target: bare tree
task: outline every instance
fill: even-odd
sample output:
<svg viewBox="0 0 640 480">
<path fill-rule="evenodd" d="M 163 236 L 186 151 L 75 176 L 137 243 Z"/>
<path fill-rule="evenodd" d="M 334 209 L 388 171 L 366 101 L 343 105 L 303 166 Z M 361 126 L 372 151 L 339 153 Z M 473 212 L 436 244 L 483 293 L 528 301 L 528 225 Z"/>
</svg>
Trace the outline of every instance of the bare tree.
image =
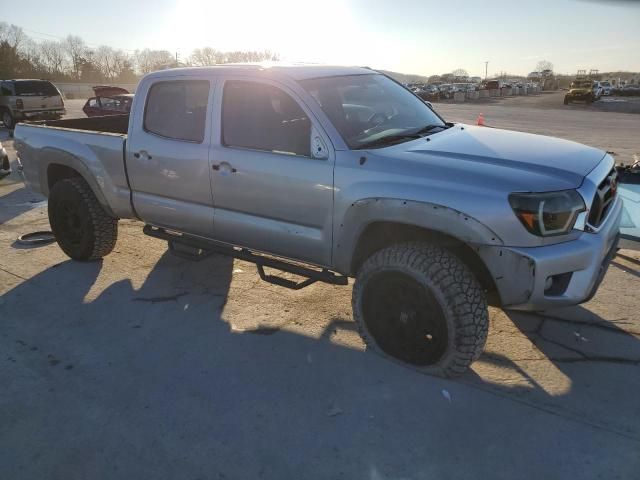
<svg viewBox="0 0 640 480">
<path fill-rule="evenodd" d="M 97 48 L 94 54 L 93 59 L 96 67 L 101 73 L 105 78 L 109 79 L 115 77 L 115 53 L 114 49 L 108 46 L 103 45 Z"/>
<path fill-rule="evenodd" d="M 201 49 L 194 49 L 189 59 L 189 64 L 196 66 L 206 66 L 218 64 L 225 63 L 225 54 L 211 47 L 205 47 Z"/>
<path fill-rule="evenodd" d="M 544 60 L 542 60 L 537 63 L 536 67 L 536 71 L 541 72 L 545 70 L 548 70 L 553 71 L 553 65 L 550 61 Z"/>
<path fill-rule="evenodd" d="M 30 70 L 35 75 L 46 70 L 43 59 L 42 51 L 39 44 L 29 37 L 25 37 L 20 43 L 19 53 L 22 60 L 30 66 Z"/>
<path fill-rule="evenodd" d="M 64 48 L 70 59 L 71 63 L 72 74 L 74 78 L 79 79 L 80 77 L 81 67 L 84 62 L 84 58 L 87 54 L 87 48 L 82 38 L 78 36 L 68 35 L 63 42 Z"/>
<path fill-rule="evenodd" d="M 63 73 L 65 60 L 65 54 L 63 46 L 60 41 L 42 41 L 40 44 L 41 56 L 44 67 L 50 75 L 59 75 Z"/>
<path fill-rule="evenodd" d="M 163 50 L 155 50 L 146 49 L 142 50 L 137 50 L 134 54 L 134 58 L 138 69 L 141 74 L 145 74 L 175 64 L 175 60 L 169 51 Z"/>
<path fill-rule="evenodd" d="M 0 43 L 6 42 L 8 46 L 16 50 L 18 50 L 25 39 L 27 38 L 22 29 L 22 28 L 12 24 L 10 25 L 5 22 L 0 22 Z"/>
<path fill-rule="evenodd" d="M 465 69 L 459 68 L 454 70 L 450 73 L 457 79 L 468 78 L 468 73 Z"/>
<path fill-rule="evenodd" d="M 104 81 L 135 82 L 138 74 L 145 74 L 158 69 L 178 66 L 178 62 L 170 52 L 165 50 L 137 50 L 133 56 L 109 46 L 100 46 L 95 51 L 89 49 L 81 37 L 69 34 L 63 41 L 34 41 L 18 26 L 0 21 L 0 78 L 35 76 L 46 76 L 53 79 L 72 79 L 95 82 Z M 238 51 L 224 52 L 211 47 L 203 47 L 193 51 L 188 60 L 188 64 L 201 66 L 237 62 L 246 62 L 275 61 L 279 59 L 278 55 L 270 51 Z"/>
</svg>

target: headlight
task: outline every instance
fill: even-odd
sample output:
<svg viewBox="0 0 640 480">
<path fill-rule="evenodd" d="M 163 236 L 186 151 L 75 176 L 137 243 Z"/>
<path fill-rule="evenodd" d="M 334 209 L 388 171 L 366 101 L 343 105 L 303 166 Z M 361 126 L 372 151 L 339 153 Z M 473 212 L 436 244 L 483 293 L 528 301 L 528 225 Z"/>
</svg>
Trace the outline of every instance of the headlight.
<svg viewBox="0 0 640 480">
<path fill-rule="evenodd" d="M 557 192 L 541 193 L 514 193 L 509 196 L 509 202 L 516 215 L 528 231 L 538 236 L 550 236 L 566 234 L 572 229 L 579 213 L 586 210 L 583 199 L 576 190 L 566 190 Z"/>
</svg>

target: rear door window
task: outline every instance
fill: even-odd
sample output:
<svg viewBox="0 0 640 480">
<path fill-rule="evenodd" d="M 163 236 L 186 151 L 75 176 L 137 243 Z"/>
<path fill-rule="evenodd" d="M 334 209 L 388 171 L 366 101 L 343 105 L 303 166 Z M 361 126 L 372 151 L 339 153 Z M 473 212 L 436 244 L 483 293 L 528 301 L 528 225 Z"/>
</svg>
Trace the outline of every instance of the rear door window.
<svg viewBox="0 0 640 480">
<path fill-rule="evenodd" d="M 177 80 L 175 81 L 164 81 L 153 84 L 148 93 L 145 109 L 144 120 L 144 127 L 145 131 L 164 137 L 179 140 L 201 143 L 204 138 L 209 90 L 209 82 L 205 80 Z"/>
<path fill-rule="evenodd" d="M 267 84 L 245 81 L 227 81 L 224 88 L 222 112 L 222 141 L 225 146 L 267 151 L 292 155 L 310 156 L 311 122 L 297 102 L 289 95 L 279 88 Z"/>
</svg>

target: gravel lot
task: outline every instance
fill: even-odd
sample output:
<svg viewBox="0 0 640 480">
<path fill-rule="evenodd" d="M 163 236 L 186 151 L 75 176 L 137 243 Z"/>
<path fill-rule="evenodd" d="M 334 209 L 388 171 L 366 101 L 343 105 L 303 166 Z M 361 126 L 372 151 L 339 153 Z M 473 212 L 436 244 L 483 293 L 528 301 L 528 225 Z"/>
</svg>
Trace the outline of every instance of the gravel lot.
<svg viewBox="0 0 640 480">
<path fill-rule="evenodd" d="M 317 285 L 295 292 L 260 282 L 253 265 L 216 256 L 194 264 L 169 255 L 163 242 L 143 236 L 139 222 L 122 221 L 116 251 L 99 263 L 83 264 L 68 260 L 55 244 L 33 249 L 22 248 L 14 241 L 19 234 L 48 228 L 46 206 L 13 175 L 0 181 L 0 389 L 0 463 L 3 479 L 110 479 L 114 478 L 221 479 L 250 478 L 447 479 L 580 478 L 637 479 L 640 465 L 640 252 L 622 250 L 612 265 L 598 294 L 586 305 L 538 314 L 508 313 L 493 308 L 487 350 L 469 373 L 455 382 L 424 376 L 365 352 L 351 319 L 350 288 Z M 619 161 L 629 161 L 637 152 L 640 115 L 532 105 L 533 99 L 520 97 L 500 104 L 440 104 L 435 107 L 449 120 L 473 122 L 481 111 L 489 125 L 558 136 L 584 142 L 615 152 Z M 5 130 L 0 130 L 0 138 L 14 161 L 16 157 Z M 67 101 L 70 112 L 78 112 L 83 101 Z"/>
</svg>

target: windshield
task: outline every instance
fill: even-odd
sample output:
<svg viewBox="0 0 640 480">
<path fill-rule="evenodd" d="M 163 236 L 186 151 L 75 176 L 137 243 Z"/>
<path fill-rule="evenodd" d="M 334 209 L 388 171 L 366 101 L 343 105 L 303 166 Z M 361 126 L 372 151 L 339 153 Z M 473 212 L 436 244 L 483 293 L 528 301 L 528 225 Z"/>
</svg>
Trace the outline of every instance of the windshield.
<svg viewBox="0 0 640 480">
<path fill-rule="evenodd" d="M 383 75 L 373 74 L 369 75 L 354 75 L 320 78 L 300 81 L 301 85 L 312 95 L 332 122 L 350 148 L 356 149 L 386 137 L 395 137 L 413 132 L 432 125 L 445 127 L 445 123 L 422 101 L 400 85 Z"/>
<path fill-rule="evenodd" d="M 59 93 L 55 87 L 48 81 L 20 81 L 14 83 L 15 89 L 15 94 L 18 96 L 52 96 L 59 95 Z"/>
</svg>

